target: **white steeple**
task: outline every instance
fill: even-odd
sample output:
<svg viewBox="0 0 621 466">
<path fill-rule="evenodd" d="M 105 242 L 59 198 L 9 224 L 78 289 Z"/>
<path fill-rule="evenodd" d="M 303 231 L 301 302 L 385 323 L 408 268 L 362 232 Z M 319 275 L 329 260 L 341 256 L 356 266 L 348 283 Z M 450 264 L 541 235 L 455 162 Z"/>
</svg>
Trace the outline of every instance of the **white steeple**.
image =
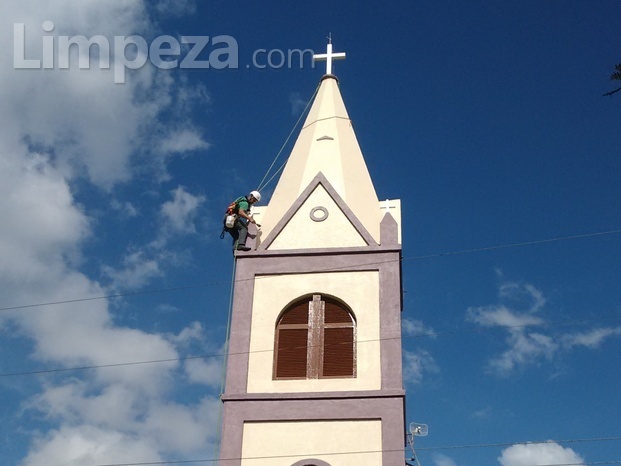
<svg viewBox="0 0 621 466">
<path fill-rule="evenodd" d="M 344 58 L 345 54 L 332 54 L 332 44 L 329 42 L 326 55 L 316 55 L 315 59 L 324 57 L 328 63 L 327 73 L 322 79 L 318 92 L 278 183 L 267 207 L 261 212 L 262 240 L 266 239 L 300 195 L 317 176 L 321 173 L 376 242 L 380 243 L 380 224 L 383 214 L 379 206 L 379 201 L 341 95 L 337 78 L 331 74 L 331 59 L 336 58 Z"/>
</svg>

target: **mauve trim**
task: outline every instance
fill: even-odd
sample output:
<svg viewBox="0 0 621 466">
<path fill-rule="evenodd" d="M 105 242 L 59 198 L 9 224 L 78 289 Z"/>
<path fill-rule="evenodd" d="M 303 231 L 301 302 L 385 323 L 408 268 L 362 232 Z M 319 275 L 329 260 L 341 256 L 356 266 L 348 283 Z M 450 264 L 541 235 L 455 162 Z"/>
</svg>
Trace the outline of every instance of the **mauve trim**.
<svg viewBox="0 0 621 466">
<path fill-rule="evenodd" d="M 272 230 L 265 240 L 259 246 L 258 250 L 264 251 L 267 250 L 312 193 L 321 184 L 323 187 L 352 224 L 356 230 L 367 244 L 376 246 L 378 244 L 338 193 L 333 187 L 322 172 L 319 172 L 294 202 L 281 219 Z"/>
<path fill-rule="evenodd" d="M 343 391 L 321 392 L 292 392 L 270 393 L 250 393 L 223 395 L 221 398 L 223 402 L 236 401 L 263 400 L 288 400 L 299 399 L 304 400 L 327 399 L 337 399 L 356 398 L 360 399 L 375 398 L 388 398 L 405 397 L 405 390 L 382 390 L 360 391 Z"/>
<path fill-rule="evenodd" d="M 253 422 L 312 421 L 326 422 L 331 421 L 366 420 L 377 420 L 381 421 L 382 451 L 382 466 L 404 466 L 403 450 L 406 440 L 403 397 L 366 400 L 362 402 L 358 399 L 334 400 L 313 400 L 245 401 L 224 403 L 224 419 L 228 420 L 223 425 L 222 444 L 220 452 L 220 464 L 228 466 L 241 466 L 241 456 L 243 441 L 243 427 L 245 422 Z M 274 403 L 278 403 L 278 409 L 274 410 Z M 299 452 L 304 455 L 313 452 Z"/>
</svg>

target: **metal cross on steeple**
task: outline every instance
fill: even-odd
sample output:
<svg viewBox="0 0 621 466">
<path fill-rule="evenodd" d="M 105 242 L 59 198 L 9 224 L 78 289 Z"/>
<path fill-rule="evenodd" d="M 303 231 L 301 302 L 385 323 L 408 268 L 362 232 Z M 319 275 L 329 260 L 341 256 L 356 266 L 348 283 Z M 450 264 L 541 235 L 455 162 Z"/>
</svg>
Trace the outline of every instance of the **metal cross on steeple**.
<svg viewBox="0 0 621 466">
<path fill-rule="evenodd" d="M 332 45 L 331 32 L 328 38 L 327 52 L 324 54 L 317 54 L 313 55 L 313 61 L 321 61 L 326 60 L 326 74 L 332 74 L 332 59 L 345 59 L 346 55 L 344 52 L 338 53 L 332 53 Z"/>
</svg>

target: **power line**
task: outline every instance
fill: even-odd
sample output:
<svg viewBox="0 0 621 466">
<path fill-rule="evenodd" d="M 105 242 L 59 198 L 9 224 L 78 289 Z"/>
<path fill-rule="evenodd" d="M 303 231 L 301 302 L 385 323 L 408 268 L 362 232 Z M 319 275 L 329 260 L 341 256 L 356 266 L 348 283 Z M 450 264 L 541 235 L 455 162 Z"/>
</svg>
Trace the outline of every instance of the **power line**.
<svg viewBox="0 0 621 466">
<path fill-rule="evenodd" d="M 169 461 L 148 462 L 130 463 L 116 463 L 92 465 L 93 466 L 148 466 L 165 465 L 184 464 L 215 463 L 220 462 L 225 463 L 229 461 L 251 460 L 260 459 L 291 458 L 295 459 L 302 456 L 296 455 L 292 455 L 288 456 L 274 456 L 254 457 L 234 458 L 223 460 L 211 459 L 191 460 Z M 621 460 L 613 460 L 611 461 L 581 462 L 577 463 L 556 463 L 538 464 L 524 465 L 527 466 L 591 466 L 600 465 L 621 464 Z M 354 452 L 350 454 L 380 453 L 385 452 L 390 452 L 390 450 L 382 450 L 384 451 Z M 318 455 L 312 455 L 312 454 L 303 457 L 313 457 Z"/>
<path fill-rule="evenodd" d="M 576 235 L 516 243 L 511 243 L 500 245 L 432 254 L 407 257 L 402 257 L 401 259 L 359 264 L 361 266 L 370 266 L 399 261 L 421 260 L 467 254 L 513 248 L 556 242 L 615 234 L 621 233 L 621 229 L 613 230 Z M 225 284 L 230 282 L 217 281 L 215 282 L 210 282 L 141 291 L 129 292 L 98 296 L 22 305 L 4 307 L 0 308 L 0 311 L 6 311 L 57 305 L 134 296 L 160 293 L 212 286 Z M 313 272 L 327 272 L 341 270 L 350 268 L 350 266 L 344 266 L 313 270 Z M 267 277 L 260 276 L 253 278 L 237 280 L 234 283 L 272 277 L 279 274 L 274 274 Z"/>
<path fill-rule="evenodd" d="M 617 441 L 621 440 L 621 436 L 615 437 L 587 438 L 555 440 L 529 441 L 525 441 L 505 443 L 485 443 L 477 444 L 457 445 L 447 446 L 425 447 L 417 447 L 416 450 L 419 451 L 446 450 L 455 449 L 488 448 L 489 447 L 503 447 L 517 445 L 544 444 L 551 443 L 563 444 L 574 443 L 599 442 L 604 441 Z"/>
<path fill-rule="evenodd" d="M 31 371 L 4 373 L 0 373 L 0 377 L 9 377 L 35 375 L 89 370 L 97 369 L 163 363 L 178 362 L 190 360 L 216 358 L 222 358 L 226 356 L 236 356 L 265 353 L 274 351 L 274 349 L 267 349 L 263 350 L 259 350 L 230 353 L 219 353 L 173 358 L 115 363 L 52 369 L 46 369 Z M 364 340 L 356 340 L 356 345 L 366 343 L 395 340 L 399 339 L 404 340 L 418 338 L 444 336 L 453 336 L 461 334 L 484 333 L 498 330 L 502 330 L 531 327 L 538 327 L 554 325 L 568 325 L 585 324 L 589 322 L 607 320 L 621 319 L 621 315 L 616 315 L 602 316 L 590 319 L 574 320 L 552 321 L 538 324 L 500 325 L 477 329 L 471 329 L 437 332 L 426 332 L 413 335 L 404 335 L 398 336 Z M 341 345 L 344 343 L 335 343 L 327 346 L 336 346 Z M 291 347 L 290 350 L 303 348 Z"/>
<path fill-rule="evenodd" d="M 560 463 L 548 464 L 544 464 L 530 465 L 533 466 L 581 466 L 600 465 L 617 464 L 621 464 L 621 460 L 613 460 L 611 461 L 586 462 L 574 463 Z"/>
<path fill-rule="evenodd" d="M 568 463 L 541 464 L 531 465 L 532 466 L 581 466 L 600 465 L 617 464 L 621 464 L 621 460 L 614 460 L 610 461 L 604 461 L 590 462 Z"/>
<path fill-rule="evenodd" d="M 395 449 L 375 450 L 359 451 L 308 453 L 303 453 L 292 455 L 283 455 L 255 456 L 228 458 L 222 459 L 199 459 L 191 460 L 169 461 L 149 462 L 127 463 L 98 464 L 93 466 L 137 466 L 156 465 L 179 464 L 206 463 L 220 463 L 224 465 L 234 461 L 251 460 L 276 459 L 280 458 L 301 459 L 310 458 L 320 456 L 335 456 L 373 454 L 400 452 L 405 452 L 405 448 L 401 449 Z"/>
<path fill-rule="evenodd" d="M 250 457 L 230 458 L 221 460 L 215 459 L 182 460 L 176 461 L 141 462 L 137 463 L 115 463 L 92 465 L 93 466 L 148 466 L 163 465 L 186 464 L 211 463 L 221 463 L 225 464 L 230 461 L 269 459 L 288 458 L 294 459 L 299 458 L 309 458 L 319 456 L 332 456 L 348 454 L 374 454 L 386 452 L 402 451 L 400 450 L 380 450 L 376 451 L 366 451 L 354 452 L 336 453 L 299 455 L 275 456 Z M 621 460 L 613 460 L 609 461 L 584 462 L 574 463 L 558 463 L 532 464 L 527 466 L 591 466 L 600 465 L 621 464 Z"/>
<path fill-rule="evenodd" d="M 391 453 L 405 451 L 405 449 L 384 449 L 382 450 L 350 451 L 342 452 L 303 453 L 292 455 L 281 455 L 259 456 L 228 458 L 220 460 L 218 459 L 202 459 L 170 461 L 147 462 L 125 463 L 115 463 L 91 465 L 92 466 L 136 466 L 180 464 L 212 463 L 219 462 L 226 465 L 228 461 L 257 460 L 266 459 L 289 458 L 293 459 L 298 458 L 302 459 L 323 456 L 361 455 L 366 454 Z M 490 444 L 467 445 L 430 448 L 417 448 L 418 451 L 424 450 L 441 449 L 474 448 L 501 447 L 517 445 L 529 445 L 555 443 L 559 444 L 564 443 L 569 443 L 609 441 L 616 441 L 621 440 L 621 437 L 608 437 L 606 438 L 555 440 L 537 441 L 529 442 L 525 441 L 521 442 Z M 613 460 L 609 461 L 584 462 L 576 463 L 560 463 L 534 464 L 530 466 L 578 466 L 612 464 L 621 464 L 621 460 Z"/>
<path fill-rule="evenodd" d="M 81 366 L 66 368 L 62 368 L 42 370 L 7 373 L 0 374 L 0 377 L 7 377 L 33 375 L 38 375 L 50 373 L 56 373 L 80 371 L 95 369 L 129 366 L 151 364 L 170 362 L 177 362 L 195 359 L 205 359 L 213 357 L 220 357 L 224 355 L 220 354 L 216 354 L 214 355 L 207 355 L 187 357 L 140 361 L 127 362 L 106 364 L 85 366 Z"/>
<path fill-rule="evenodd" d="M 607 231 L 583 234 L 532 241 L 524 242 L 512 243 L 501 245 L 464 250 L 459 251 L 435 254 L 424 256 L 418 256 L 412 259 L 419 260 L 440 257 L 464 254 L 489 251 L 534 245 L 571 240 L 599 236 L 621 233 L 621 229 L 616 230 L 611 230 Z"/>
<path fill-rule="evenodd" d="M 50 306 L 64 304 L 68 304 L 91 301 L 125 297 L 160 293 L 190 289 L 218 285 L 226 284 L 230 282 L 219 281 L 219 282 L 202 283 L 190 285 L 183 285 L 175 287 L 163 288 L 150 290 L 131 292 L 113 294 L 91 297 L 79 298 L 57 301 L 23 305 L 0 308 L 0 311 L 16 310 L 30 308 Z"/>
</svg>

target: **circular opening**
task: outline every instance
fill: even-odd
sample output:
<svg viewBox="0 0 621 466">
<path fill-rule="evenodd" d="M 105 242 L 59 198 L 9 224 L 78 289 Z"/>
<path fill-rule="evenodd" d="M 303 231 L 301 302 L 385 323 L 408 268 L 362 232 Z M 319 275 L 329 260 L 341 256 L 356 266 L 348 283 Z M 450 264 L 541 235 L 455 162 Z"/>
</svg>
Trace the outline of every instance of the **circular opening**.
<svg viewBox="0 0 621 466">
<path fill-rule="evenodd" d="M 329 214 L 326 208 L 321 206 L 320 206 L 313 208 L 310 213 L 310 217 L 313 221 L 318 222 L 324 221 L 327 218 Z"/>
</svg>

